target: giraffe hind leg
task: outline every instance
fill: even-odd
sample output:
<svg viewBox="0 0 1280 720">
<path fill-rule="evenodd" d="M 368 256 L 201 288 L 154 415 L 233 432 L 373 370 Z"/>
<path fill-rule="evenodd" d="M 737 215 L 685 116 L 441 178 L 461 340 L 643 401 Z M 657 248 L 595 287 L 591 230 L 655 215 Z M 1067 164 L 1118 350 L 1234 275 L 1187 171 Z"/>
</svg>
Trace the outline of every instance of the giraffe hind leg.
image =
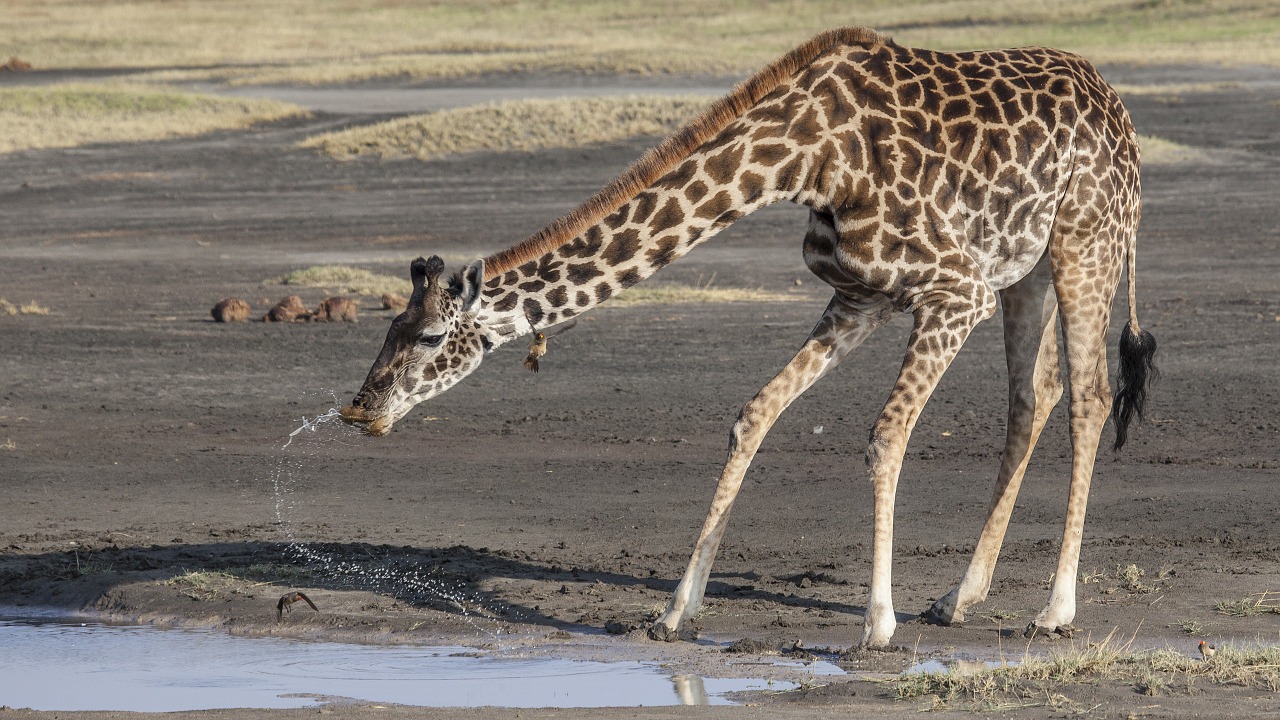
<svg viewBox="0 0 1280 720">
<path fill-rule="evenodd" d="M 1109 246 L 1107 234 L 1098 234 L 1091 245 L 1084 245 L 1075 234 L 1073 244 L 1059 250 L 1054 260 L 1054 281 L 1059 307 L 1068 372 L 1070 429 L 1073 457 L 1065 525 L 1058 563 L 1047 605 L 1026 628 L 1027 636 L 1042 632 L 1069 634 L 1075 616 L 1078 569 L 1089 490 L 1102 430 L 1112 407 L 1106 347 L 1106 339 L 1112 303 L 1121 271 L 1118 263 L 1109 264 L 1088 256 L 1088 250 L 1100 254 Z M 1104 274 L 1105 282 L 1082 282 L 1100 273 Z"/>
<path fill-rule="evenodd" d="M 1047 255 L 1026 277 L 1000 293 L 1009 379 L 1009 404 L 1006 441 L 1001 466 L 985 522 L 970 563 L 959 584 L 933 604 L 925 615 L 929 621 L 947 625 L 964 621 L 966 611 L 974 604 L 986 599 L 995 566 L 1028 462 L 1047 419 L 1063 393 L 1056 340 L 1056 298 L 1052 289 Z"/>
<path fill-rule="evenodd" d="M 815 329 L 791 361 L 745 405 L 731 431 L 729 452 L 712 504 L 684 575 L 665 611 L 648 630 L 652 639 L 670 641 L 678 639 L 682 627 L 701 605 L 712 564 L 724 534 L 730 512 L 746 471 L 768 430 L 787 406 L 897 312 L 886 302 L 855 308 L 836 298 L 831 301 Z"/>
</svg>

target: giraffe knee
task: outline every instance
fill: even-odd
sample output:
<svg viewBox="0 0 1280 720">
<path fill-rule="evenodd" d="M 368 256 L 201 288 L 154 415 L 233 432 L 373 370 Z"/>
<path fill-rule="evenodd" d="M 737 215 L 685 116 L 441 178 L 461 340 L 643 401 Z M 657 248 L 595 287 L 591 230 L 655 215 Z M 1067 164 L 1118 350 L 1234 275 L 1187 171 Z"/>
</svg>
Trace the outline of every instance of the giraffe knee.
<svg viewBox="0 0 1280 720">
<path fill-rule="evenodd" d="M 904 440 L 904 433 L 892 424 L 881 420 L 873 429 L 870 435 L 865 456 L 866 463 L 874 474 L 875 469 L 881 466 L 885 460 L 893 457 Z"/>
<path fill-rule="evenodd" d="M 730 430 L 728 450 L 730 454 L 734 453 L 742 443 L 743 439 L 749 435 L 754 427 L 758 425 L 760 417 L 759 399 L 753 399 L 745 404 L 740 411 L 736 420 Z"/>
</svg>

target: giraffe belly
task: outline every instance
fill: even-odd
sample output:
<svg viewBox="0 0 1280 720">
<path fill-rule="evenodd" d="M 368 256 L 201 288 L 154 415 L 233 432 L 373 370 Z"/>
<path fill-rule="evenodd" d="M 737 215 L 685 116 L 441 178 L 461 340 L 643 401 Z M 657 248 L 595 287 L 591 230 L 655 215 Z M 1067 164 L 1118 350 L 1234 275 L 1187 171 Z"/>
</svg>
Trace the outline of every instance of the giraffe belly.
<svg viewBox="0 0 1280 720">
<path fill-rule="evenodd" d="M 840 243 L 831 214 L 811 209 L 809 224 L 803 245 L 803 257 L 807 266 L 814 275 L 829 285 L 845 298 L 854 301 L 864 299 L 869 303 L 879 303 L 886 294 L 883 288 L 874 288 L 863 273 L 850 266 L 837 250 Z"/>
<path fill-rule="evenodd" d="M 999 291 L 1015 283 L 1030 273 L 1047 249 L 1048 237 L 990 237 L 943 249 L 934 248 L 933 262 L 890 262 L 850 251 L 850 245 L 871 241 L 867 239 L 840 238 L 829 215 L 813 210 L 803 247 L 803 256 L 809 270 L 846 298 L 856 302 L 864 298 L 868 303 L 879 304 L 886 296 L 901 308 L 910 307 L 913 297 L 927 291 L 978 278 L 992 291 Z"/>
<path fill-rule="evenodd" d="M 1004 240 L 990 244 L 984 248 L 970 246 L 968 253 L 978 267 L 981 275 L 991 289 L 997 291 L 1007 288 L 1029 274 L 1046 252 L 1048 241 L 1047 235 L 1042 238 Z"/>
</svg>

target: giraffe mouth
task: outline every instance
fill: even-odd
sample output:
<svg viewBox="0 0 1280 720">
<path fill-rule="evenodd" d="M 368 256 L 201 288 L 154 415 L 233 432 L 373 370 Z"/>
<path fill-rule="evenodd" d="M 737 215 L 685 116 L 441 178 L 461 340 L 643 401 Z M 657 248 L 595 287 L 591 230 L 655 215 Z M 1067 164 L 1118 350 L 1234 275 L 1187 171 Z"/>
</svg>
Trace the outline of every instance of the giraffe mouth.
<svg viewBox="0 0 1280 720">
<path fill-rule="evenodd" d="M 339 413 L 343 421 L 349 425 L 359 426 L 366 434 L 376 437 L 380 437 L 389 433 L 395 421 L 392 415 L 388 413 L 372 413 L 366 410 L 349 405 L 341 407 Z"/>
</svg>

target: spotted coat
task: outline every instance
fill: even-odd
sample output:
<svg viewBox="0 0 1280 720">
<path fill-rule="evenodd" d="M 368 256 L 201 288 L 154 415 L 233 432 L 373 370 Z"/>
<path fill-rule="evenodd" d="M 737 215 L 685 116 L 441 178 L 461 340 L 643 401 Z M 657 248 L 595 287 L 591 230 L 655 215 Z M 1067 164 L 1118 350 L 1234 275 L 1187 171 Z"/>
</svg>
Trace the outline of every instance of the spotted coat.
<svg viewBox="0 0 1280 720">
<path fill-rule="evenodd" d="M 847 28 L 822 33 L 755 75 L 576 209 L 520 243 L 488 257 L 443 283 L 439 258 L 414 263 L 415 293 L 405 314 L 396 320 L 365 385 L 342 415 L 380 435 L 415 404 L 442 391 L 476 367 L 485 352 L 514 338 L 575 317 L 650 276 L 741 217 L 783 199 L 811 209 L 801 251 L 810 270 L 834 289 L 829 305 L 796 356 L 744 407 L 730 434 L 729 454 L 700 537 L 671 603 L 649 630 L 654 638 L 675 639 L 698 607 L 742 477 L 769 428 L 784 409 L 888 319 L 904 311 L 913 314 L 914 327 L 897 381 L 872 430 L 866 458 L 876 507 L 871 587 L 861 645 L 886 646 L 896 625 L 890 589 L 894 497 L 907 441 L 929 396 L 974 326 L 1002 305 L 1010 383 L 1010 408 L 1005 450 L 989 514 L 968 569 L 958 585 L 930 608 L 929 617 L 946 624 L 963 619 L 966 608 L 984 598 L 1027 462 L 1049 412 L 1062 395 L 1056 327 L 1061 322 L 1069 380 L 1073 464 L 1066 525 L 1050 600 L 1027 630 L 1065 633 L 1075 615 L 1074 590 L 1087 495 L 1102 425 L 1113 408 L 1104 347 L 1111 304 L 1123 270 L 1129 269 L 1130 321 L 1120 347 L 1125 364 L 1115 406 L 1119 446 L 1130 416 L 1141 409 L 1154 342 L 1136 323 L 1134 269 L 1139 203 L 1139 153 L 1134 129 L 1118 97 L 1087 61 L 1069 53 L 1043 48 L 957 53 L 905 48 L 870 30 Z"/>
</svg>

